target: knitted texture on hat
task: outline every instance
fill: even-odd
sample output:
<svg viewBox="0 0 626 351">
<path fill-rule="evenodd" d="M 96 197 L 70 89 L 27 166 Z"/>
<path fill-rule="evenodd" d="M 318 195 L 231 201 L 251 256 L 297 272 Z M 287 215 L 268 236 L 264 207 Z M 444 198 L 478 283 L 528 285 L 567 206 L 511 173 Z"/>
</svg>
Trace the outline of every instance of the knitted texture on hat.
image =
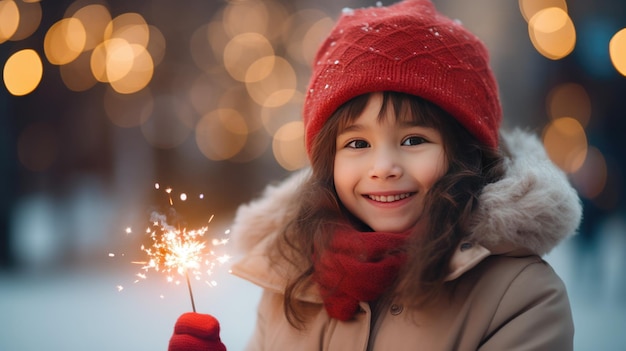
<svg viewBox="0 0 626 351">
<path fill-rule="evenodd" d="M 304 116 L 306 147 L 310 157 L 312 142 L 325 122 L 336 109 L 351 99 L 362 94 L 383 91 L 394 91 L 419 96 L 437 105 L 457 119 L 478 141 L 490 147 L 496 147 L 498 143 L 498 131 L 502 114 L 496 81 L 490 68 L 487 49 L 482 42 L 459 23 L 448 18 L 437 12 L 433 4 L 427 0 L 406 0 L 387 7 L 382 6 L 351 10 L 345 9 L 330 34 L 319 49 L 314 62 L 312 75 L 304 104 Z"/>
</svg>

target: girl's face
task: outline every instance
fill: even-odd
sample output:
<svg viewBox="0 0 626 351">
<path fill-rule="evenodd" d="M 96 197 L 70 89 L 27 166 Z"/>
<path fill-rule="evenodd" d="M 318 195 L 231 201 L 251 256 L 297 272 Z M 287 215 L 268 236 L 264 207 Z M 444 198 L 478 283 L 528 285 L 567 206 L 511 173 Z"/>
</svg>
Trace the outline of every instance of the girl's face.
<svg viewBox="0 0 626 351">
<path fill-rule="evenodd" d="M 417 224 L 425 216 L 424 200 L 427 193 L 434 183 L 446 173 L 448 167 L 441 134 L 435 129 L 410 123 L 411 118 L 406 116 L 396 116 L 390 105 L 383 113 L 383 119 L 379 118 L 383 99 L 381 93 L 371 94 L 364 110 L 353 123 L 349 124 L 340 131 L 336 139 L 336 153 L 334 161 L 334 184 L 340 200 L 349 211 L 375 231 L 400 232 L 408 230 Z"/>
</svg>

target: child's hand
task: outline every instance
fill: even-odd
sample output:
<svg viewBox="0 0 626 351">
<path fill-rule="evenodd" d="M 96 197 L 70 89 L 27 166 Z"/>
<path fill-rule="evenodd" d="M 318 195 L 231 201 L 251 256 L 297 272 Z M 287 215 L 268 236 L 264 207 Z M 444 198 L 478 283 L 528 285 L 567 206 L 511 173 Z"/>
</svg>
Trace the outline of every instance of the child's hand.
<svg viewBox="0 0 626 351">
<path fill-rule="evenodd" d="M 218 320 L 212 316 L 207 314 L 192 313 L 190 312 L 180 316 L 177 321 L 174 328 L 174 333 L 170 339 L 168 351 L 191 351 L 195 350 L 218 351 L 226 351 L 226 347 L 221 341 L 219 335 L 220 328 Z"/>
</svg>

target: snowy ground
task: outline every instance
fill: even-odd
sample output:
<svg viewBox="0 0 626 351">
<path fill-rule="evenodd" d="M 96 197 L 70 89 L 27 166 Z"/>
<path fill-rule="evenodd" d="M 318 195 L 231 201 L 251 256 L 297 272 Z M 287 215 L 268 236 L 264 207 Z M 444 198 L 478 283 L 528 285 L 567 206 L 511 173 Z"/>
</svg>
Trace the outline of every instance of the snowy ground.
<svg viewBox="0 0 626 351">
<path fill-rule="evenodd" d="M 38 275 L 0 273 L 0 351 L 76 350 L 111 351 L 165 350 L 177 316 L 191 309 L 186 287 L 163 283 L 158 279 L 149 279 L 136 284 L 132 283 L 133 267 L 114 264 L 101 264 L 94 267 L 85 267 Z M 547 257 L 568 286 L 576 327 L 575 346 L 577 351 L 594 350 L 624 350 L 626 335 L 626 269 L 626 231 L 623 221 L 617 220 L 607 223 L 594 245 L 581 246 L 579 240 L 572 240 L 564 243 Z M 194 281 L 197 311 L 215 315 L 222 323 L 222 337 L 230 351 L 242 350 L 253 328 L 256 305 L 260 291 L 250 284 L 230 275 L 223 269 L 217 275 L 218 286 L 213 288 Z M 116 288 L 117 284 L 126 287 L 120 293 Z"/>
<path fill-rule="evenodd" d="M 0 347 L 1 351 L 67 350 L 116 351 L 166 350 L 176 318 L 183 312 L 191 311 L 191 304 L 186 285 L 175 286 L 155 277 L 133 284 L 133 271 L 115 271 L 111 269 L 89 269 L 85 268 L 39 276 L 0 276 Z M 211 313 L 219 319 L 222 325 L 222 338 L 231 350 L 241 350 L 253 327 L 256 303 L 260 293 L 258 289 L 242 280 L 223 272 L 216 275 L 217 287 L 210 287 L 202 282 L 192 282 L 197 311 L 203 313 Z M 116 285 L 123 285 L 125 289 L 118 293 Z"/>
</svg>

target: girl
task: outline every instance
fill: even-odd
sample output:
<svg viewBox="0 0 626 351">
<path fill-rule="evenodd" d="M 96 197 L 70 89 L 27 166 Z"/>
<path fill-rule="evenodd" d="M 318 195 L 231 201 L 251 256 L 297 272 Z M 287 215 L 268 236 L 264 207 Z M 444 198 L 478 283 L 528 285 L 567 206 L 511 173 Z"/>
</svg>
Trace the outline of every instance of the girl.
<svg viewBox="0 0 626 351">
<path fill-rule="evenodd" d="M 564 284 L 541 256 L 576 229 L 581 215 L 580 203 L 564 174 L 551 164 L 537 138 L 519 131 L 499 136 L 501 112 L 497 89 L 484 45 L 458 23 L 439 14 L 428 0 L 408 0 L 389 6 L 345 11 L 318 53 L 304 107 L 306 146 L 312 166 L 264 192 L 261 198 L 239 208 L 232 231 L 247 254 L 232 269 L 233 273 L 264 288 L 259 306 L 256 329 L 247 350 L 572 350 L 573 337 L 572 317 Z M 217 321 L 212 316 L 188 313 L 178 319 L 169 349 L 224 350 Z"/>
</svg>

